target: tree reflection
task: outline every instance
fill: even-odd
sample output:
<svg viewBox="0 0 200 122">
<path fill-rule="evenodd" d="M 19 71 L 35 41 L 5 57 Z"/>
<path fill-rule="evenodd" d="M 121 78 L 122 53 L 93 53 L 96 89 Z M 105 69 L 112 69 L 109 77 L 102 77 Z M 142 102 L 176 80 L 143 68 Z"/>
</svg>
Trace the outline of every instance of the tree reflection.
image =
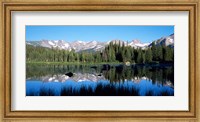
<svg viewBox="0 0 200 122">
<path fill-rule="evenodd" d="M 92 66 L 86 65 L 27 65 L 26 70 L 27 73 L 26 76 L 27 79 L 38 79 L 43 76 L 47 76 L 47 75 L 51 76 L 63 74 L 63 75 L 68 72 L 83 74 L 94 74 L 97 76 L 103 76 L 108 80 L 111 82 L 119 82 L 128 81 L 126 80 L 138 82 L 142 79 L 151 80 L 152 80 L 153 84 L 160 84 L 164 85 L 168 82 L 170 82 L 174 87 L 174 67 L 172 64 L 164 65 L 160 64 L 158 65 L 134 65 L 130 66 L 120 65 L 111 65 L 109 69 L 107 69 L 103 68 L 103 65 L 96 65 Z"/>
</svg>

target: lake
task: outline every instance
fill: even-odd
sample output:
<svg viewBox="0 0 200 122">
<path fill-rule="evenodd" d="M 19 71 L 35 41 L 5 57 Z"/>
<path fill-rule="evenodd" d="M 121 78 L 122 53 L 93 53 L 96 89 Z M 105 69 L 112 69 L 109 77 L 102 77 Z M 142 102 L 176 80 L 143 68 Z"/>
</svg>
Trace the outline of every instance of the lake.
<svg viewBox="0 0 200 122">
<path fill-rule="evenodd" d="M 80 65 L 82 64 L 76 65 L 58 65 L 48 64 L 50 65 L 44 64 L 26 64 L 26 96 L 174 96 L 174 64 L 165 64 L 143 65 L 144 64 L 136 65 L 132 65 L 128 66 L 121 64 L 111 64 L 113 65 L 105 64 L 99 64 L 91 65 L 93 64 Z"/>
</svg>

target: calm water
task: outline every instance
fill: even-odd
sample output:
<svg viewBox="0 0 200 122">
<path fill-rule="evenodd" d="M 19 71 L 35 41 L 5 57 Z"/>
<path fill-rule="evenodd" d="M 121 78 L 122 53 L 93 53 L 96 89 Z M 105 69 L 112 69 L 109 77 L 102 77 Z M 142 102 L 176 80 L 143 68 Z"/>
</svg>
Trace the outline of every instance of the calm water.
<svg viewBox="0 0 200 122">
<path fill-rule="evenodd" d="M 29 96 L 174 96 L 174 68 L 172 64 L 144 66 L 145 65 L 134 65 L 130 66 L 120 65 L 37 65 L 33 65 L 27 64 L 26 69 L 26 95 Z"/>
</svg>

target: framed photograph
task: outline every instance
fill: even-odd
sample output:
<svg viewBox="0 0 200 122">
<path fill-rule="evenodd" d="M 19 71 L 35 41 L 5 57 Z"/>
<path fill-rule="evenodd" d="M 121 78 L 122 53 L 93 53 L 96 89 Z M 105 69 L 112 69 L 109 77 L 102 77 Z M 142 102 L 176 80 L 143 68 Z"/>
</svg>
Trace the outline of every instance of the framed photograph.
<svg viewBox="0 0 200 122">
<path fill-rule="evenodd" d="M 7 2 L 3 3 L 3 36 L 2 47 L 3 83 L 3 105 L 4 109 L 3 114 L 4 119 L 19 119 L 23 118 L 28 119 L 38 118 L 55 119 L 61 119 L 77 121 L 93 119 L 98 121 L 102 119 L 124 120 L 131 121 L 135 119 L 146 119 L 151 118 L 160 119 L 164 119 L 168 118 L 189 120 L 197 118 L 198 100 L 198 63 L 197 22 L 198 2 L 179 2 L 175 3 L 165 2 L 161 2 L 139 3 L 135 1 L 129 2 L 120 1 L 100 2 L 100 1 L 69 2 L 67 1 L 62 3 L 48 2 L 35 3 Z"/>
</svg>

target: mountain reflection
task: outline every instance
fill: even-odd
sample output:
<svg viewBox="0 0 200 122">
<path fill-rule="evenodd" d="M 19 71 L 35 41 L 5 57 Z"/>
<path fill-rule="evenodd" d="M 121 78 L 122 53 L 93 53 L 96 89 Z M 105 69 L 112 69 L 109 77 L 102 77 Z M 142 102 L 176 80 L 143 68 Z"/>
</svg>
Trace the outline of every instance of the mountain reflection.
<svg viewBox="0 0 200 122">
<path fill-rule="evenodd" d="M 121 96 L 128 96 L 130 95 L 135 96 L 139 96 L 143 95 L 150 96 L 164 95 L 169 96 L 173 95 L 174 90 L 174 69 L 173 65 L 169 64 L 163 65 L 147 65 L 149 66 L 141 65 L 134 65 L 130 66 L 120 65 L 93 65 L 95 66 L 88 65 L 27 65 L 27 72 L 26 76 L 27 80 L 27 95 L 30 96 L 63 96 L 61 95 L 68 96 L 107 96 L 105 95 L 114 96 L 116 95 Z M 59 88 L 60 90 L 54 94 L 46 93 L 54 89 L 55 91 L 55 87 Z M 40 84 L 37 88 L 33 88 L 33 83 Z M 65 74 L 69 72 L 74 74 L 71 77 Z M 34 90 L 40 88 L 40 91 Z M 169 90 L 166 93 L 166 87 Z M 60 86 L 56 85 L 60 84 Z"/>
<path fill-rule="evenodd" d="M 36 78 L 38 79 L 36 80 L 40 80 L 44 82 L 64 82 L 69 80 L 72 81 L 78 82 L 87 81 L 98 82 L 100 80 L 106 80 L 104 76 L 100 76 L 96 74 L 92 74 L 86 73 L 85 74 L 79 73 L 74 73 L 73 77 L 71 77 L 61 74 L 51 76 L 53 75 L 49 75 Z M 34 78 L 32 79 L 33 78 L 28 78 L 28 80 L 35 80 Z"/>
</svg>

